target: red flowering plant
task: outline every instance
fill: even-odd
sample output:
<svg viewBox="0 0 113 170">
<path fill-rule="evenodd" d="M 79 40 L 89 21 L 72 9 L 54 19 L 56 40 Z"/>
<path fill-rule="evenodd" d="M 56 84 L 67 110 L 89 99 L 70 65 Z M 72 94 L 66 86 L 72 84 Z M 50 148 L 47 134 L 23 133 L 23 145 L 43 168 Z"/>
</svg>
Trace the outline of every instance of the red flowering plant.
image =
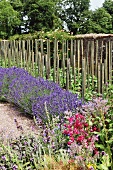
<svg viewBox="0 0 113 170">
<path fill-rule="evenodd" d="M 65 128 L 63 132 L 66 136 L 68 141 L 67 142 L 68 145 L 71 151 L 71 155 L 73 152 L 73 156 L 80 156 L 82 155 L 83 160 L 87 160 L 88 156 L 86 156 L 87 151 L 89 151 L 89 153 L 90 157 L 94 158 L 95 156 L 99 156 L 98 162 L 98 168 L 102 169 L 101 168 L 101 166 L 112 167 L 111 169 L 113 169 L 113 163 L 112 159 L 113 153 L 112 155 L 113 143 L 113 138 L 112 134 L 113 130 L 113 121 L 111 112 L 109 112 L 109 105 L 107 104 L 107 100 L 105 100 L 99 97 L 99 98 L 94 99 L 90 102 L 84 105 L 82 105 L 82 107 L 77 110 L 79 112 L 74 114 L 68 115 L 66 123 L 64 125 Z M 103 153 L 107 154 L 109 158 L 107 162 L 108 162 L 107 165 L 104 164 L 103 159 Z M 82 153 L 79 151 L 78 153 L 77 151 L 81 146 L 81 149 Z M 73 148 L 77 148 L 78 149 L 73 149 Z M 86 154 L 82 154 L 83 152 Z"/>
<path fill-rule="evenodd" d="M 65 130 L 64 128 L 63 134 L 67 135 L 68 136 L 68 140 L 67 144 L 70 145 L 76 140 L 77 143 L 80 144 L 81 144 L 83 140 L 86 140 L 86 144 L 87 146 L 90 141 L 91 141 L 92 135 L 91 133 L 89 135 L 89 131 L 90 133 L 92 128 L 92 126 L 89 125 L 84 115 L 80 113 L 77 113 L 71 116 L 66 118 L 67 120 L 68 121 L 64 124 Z M 95 131 L 95 127 L 93 127 L 93 131 L 94 129 Z"/>
<path fill-rule="evenodd" d="M 86 115 L 88 121 L 91 126 L 91 130 L 92 134 L 97 135 L 98 135 L 98 142 L 95 143 L 95 145 L 98 149 L 100 152 L 99 164 L 101 164 L 97 167 L 101 169 L 104 165 L 104 169 L 110 168 L 110 170 L 112 170 L 113 168 L 113 117 L 113 109 L 112 111 L 109 103 L 109 99 L 104 99 L 101 97 L 97 97 L 99 98 L 93 98 L 92 101 L 85 105 L 84 106 L 82 105 L 81 113 Z M 109 158 L 105 158 L 106 160 L 106 162 L 104 161 L 104 157 L 106 157 L 105 155 L 109 156 L 107 157 Z"/>
<path fill-rule="evenodd" d="M 69 115 L 67 116 L 66 117 L 67 121 L 66 122 L 64 125 L 63 135 L 64 134 L 65 134 L 67 138 L 67 143 L 68 145 L 71 158 L 74 158 L 77 162 L 78 163 L 83 165 L 83 167 L 86 163 L 88 165 L 89 163 L 94 164 L 95 160 L 95 158 L 97 159 L 99 153 L 96 147 L 95 148 L 95 143 L 98 139 L 98 136 L 93 134 L 92 131 L 93 130 L 97 130 L 89 124 L 85 116 L 81 113 L 77 113 L 73 114 L 71 112 L 67 112 L 65 113 Z M 93 159 L 91 158 L 93 155 Z M 72 116 L 69 116 L 70 115 Z"/>
</svg>

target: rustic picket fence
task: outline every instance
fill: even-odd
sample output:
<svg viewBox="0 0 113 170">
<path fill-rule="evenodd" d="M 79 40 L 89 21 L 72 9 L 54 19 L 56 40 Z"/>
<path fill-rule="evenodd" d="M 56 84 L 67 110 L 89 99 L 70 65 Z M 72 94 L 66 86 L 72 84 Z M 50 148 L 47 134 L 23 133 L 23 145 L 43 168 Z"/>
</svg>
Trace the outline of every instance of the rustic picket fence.
<svg viewBox="0 0 113 170">
<path fill-rule="evenodd" d="M 82 74 L 82 80 L 81 91 L 83 97 L 87 88 L 90 86 L 89 79 L 92 75 L 92 80 L 91 78 L 93 88 L 95 88 L 95 77 L 97 77 L 97 89 L 94 89 L 99 93 L 103 93 L 104 87 L 107 81 L 112 81 L 112 68 L 113 64 L 112 60 L 113 46 L 113 35 L 103 34 L 87 34 L 85 35 L 79 35 L 75 37 L 75 39 L 59 41 L 55 39 L 52 41 L 48 39 L 44 40 L 43 39 L 29 40 L 12 40 L 14 41 L 4 40 L 0 41 L 0 66 L 5 67 L 17 66 L 18 67 L 24 68 L 32 74 L 37 77 L 38 76 L 44 77 L 45 74 L 48 80 L 50 76 L 51 69 L 53 69 L 53 81 L 60 84 L 60 79 L 66 79 L 66 89 L 71 89 L 71 83 L 72 79 L 77 84 L 76 77 L 77 75 Z M 63 74 L 61 78 L 59 70 L 62 69 Z"/>
</svg>

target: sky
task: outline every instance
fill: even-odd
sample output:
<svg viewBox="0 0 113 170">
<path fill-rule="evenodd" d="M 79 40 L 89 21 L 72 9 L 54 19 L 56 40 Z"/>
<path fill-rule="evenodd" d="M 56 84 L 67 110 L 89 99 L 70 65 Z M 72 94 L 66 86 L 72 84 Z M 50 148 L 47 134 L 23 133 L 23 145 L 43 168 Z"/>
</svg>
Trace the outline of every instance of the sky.
<svg viewBox="0 0 113 170">
<path fill-rule="evenodd" d="M 90 0 L 91 4 L 90 2 L 91 6 L 91 9 L 94 10 L 102 6 L 102 3 L 106 0 Z"/>
</svg>

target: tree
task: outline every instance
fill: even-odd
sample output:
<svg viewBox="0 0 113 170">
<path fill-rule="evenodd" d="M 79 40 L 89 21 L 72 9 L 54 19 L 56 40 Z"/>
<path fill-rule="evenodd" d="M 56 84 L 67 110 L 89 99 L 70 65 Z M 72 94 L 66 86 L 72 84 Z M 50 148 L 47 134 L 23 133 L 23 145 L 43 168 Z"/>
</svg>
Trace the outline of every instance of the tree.
<svg viewBox="0 0 113 170">
<path fill-rule="evenodd" d="M 14 10 L 9 1 L 5 0 L 1 0 L 0 3 L 0 38 L 7 38 L 11 35 L 13 35 L 13 27 L 19 25 L 20 23 L 19 17 L 18 16 L 18 12 Z"/>
<path fill-rule="evenodd" d="M 105 0 L 105 2 L 103 4 L 103 8 L 111 15 L 112 19 L 112 31 L 113 29 L 113 1 L 111 0 Z"/>
<path fill-rule="evenodd" d="M 80 28 L 80 33 L 84 34 L 87 33 L 112 33 L 112 18 L 110 14 L 103 8 L 98 8 L 97 10 L 93 11 L 89 11 L 89 14 L 86 20 L 85 19 Z"/>
<path fill-rule="evenodd" d="M 87 18 L 87 13 L 89 9 L 90 5 L 90 0 L 75 0 L 77 1 L 73 0 L 63 0 L 61 6 L 62 6 L 62 10 L 60 14 L 60 16 L 61 20 L 62 20 L 66 23 L 69 30 L 69 31 L 74 33 L 75 34 L 79 33 L 79 30 L 82 24 Z"/>
<path fill-rule="evenodd" d="M 29 31 L 30 32 L 39 31 L 43 29 L 43 30 L 48 31 L 54 28 L 54 20 L 58 20 L 57 16 L 55 14 L 55 8 L 57 1 L 54 2 L 53 0 L 47 0 L 49 1 L 41 0 L 28 0 L 25 2 L 24 9 L 24 15 L 27 16 L 26 27 Z"/>
<path fill-rule="evenodd" d="M 93 12 L 92 10 L 89 10 L 86 15 L 88 16 L 84 19 L 83 17 L 83 22 L 81 24 L 79 29 L 79 33 L 82 34 L 93 33 L 94 31 L 93 27 L 94 29 L 94 21 L 92 20 Z"/>
<path fill-rule="evenodd" d="M 24 20 L 24 16 L 23 12 L 24 4 L 22 0 L 10 0 L 10 3 L 14 10 L 18 12 L 18 16 L 20 20 L 20 24 L 15 26 L 14 26 L 13 30 L 13 34 L 21 34 L 23 32 L 24 28 L 24 24 L 25 24 Z"/>
<path fill-rule="evenodd" d="M 91 19 L 93 22 L 92 28 L 93 32 L 98 33 L 107 33 L 105 34 L 109 33 L 112 33 L 112 18 L 110 14 L 103 8 L 99 8 L 93 12 L 92 19 Z"/>
</svg>

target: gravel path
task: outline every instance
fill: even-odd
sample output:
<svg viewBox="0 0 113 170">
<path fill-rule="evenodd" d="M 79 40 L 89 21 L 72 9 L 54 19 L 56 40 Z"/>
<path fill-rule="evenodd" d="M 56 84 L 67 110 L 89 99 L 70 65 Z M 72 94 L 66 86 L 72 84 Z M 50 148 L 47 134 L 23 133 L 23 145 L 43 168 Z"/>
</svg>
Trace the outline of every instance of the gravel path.
<svg viewBox="0 0 113 170">
<path fill-rule="evenodd" d="M 38 128 L 34 123 L 33 119 L 29 117 L 24 115 L 23 113 L 19 111 L 19 109 L 11 104 L 7 103 L 0 103 L 0 137 L 2 137 L 4 141 L 8 141 L 6 140 L 10 138 L 15 138 L 19 136 L 23 133 L 28 134 L 32 132 L 36 135 L 38 130 Z"/>
</svg>

